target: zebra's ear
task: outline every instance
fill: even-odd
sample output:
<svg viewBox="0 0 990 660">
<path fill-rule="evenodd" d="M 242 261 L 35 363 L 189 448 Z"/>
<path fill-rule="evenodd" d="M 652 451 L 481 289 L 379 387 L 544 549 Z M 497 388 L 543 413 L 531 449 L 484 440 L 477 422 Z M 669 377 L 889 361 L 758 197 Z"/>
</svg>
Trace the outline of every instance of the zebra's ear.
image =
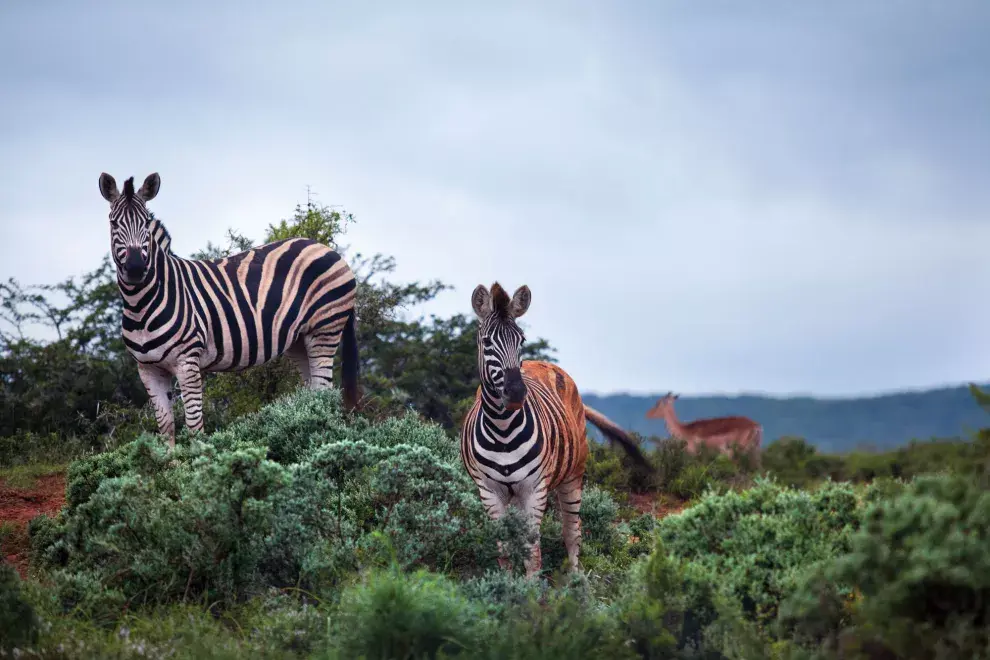
<svg viewBox="0 0 990 660">
<path fill-rule="evenodd" d="M 152 200 L 157 196 L 160 186 L 160 177 L 158 173 L 153 173 L 147 176 L 142 186 L 137 193 L 137 196 L 146 202 Z"/>
<path fill-rule="evenodd" d="M 531 301 L 531 292 L 527 285 L 523 285 L 516 290 L 511 300 L 510 309 L 511 314 L 514 319 L 523 316 L 529 308 Z"/>
<path fill-rule="evenodd" d="M 479 319 L 486 319 L 492 312 L 492 305 L 491 294 L 485 286 L 479 284 L 473 291 L 471 299 L 473 308 Z"/>
<path fill-rule="evenodd" d="M 106 201 L 113 203 L 119 196 L 119 192 L 114 178 L 105 172 L 100 174 L 99 185 L 101 194 Z"/>
</svg>

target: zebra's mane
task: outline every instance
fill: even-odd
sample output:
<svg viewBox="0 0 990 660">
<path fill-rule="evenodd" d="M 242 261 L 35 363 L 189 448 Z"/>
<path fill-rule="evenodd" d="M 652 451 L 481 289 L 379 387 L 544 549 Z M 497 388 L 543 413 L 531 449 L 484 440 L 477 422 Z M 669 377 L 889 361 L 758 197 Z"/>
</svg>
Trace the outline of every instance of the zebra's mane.
<svg viewBox="0 0 990 660">
<path fill-rule="evenodd" d="M 490 289 L 492 300 L 493 313 L 497 315 L 500 319 L 507 321 L 512 321 L 511 306 L 511 298 L 502 286 L 496 281 Z"/>
<path fill-rule="evenodd" d="M 152 228 L 153 234 L 159 236 L 158 241 L 161 248 L 169 254 L 172 254 L 171 247 L 171 236 L 164 223 L 151 212 L 149 210 L 149 217 L 152 223 Z"/>
</svg>

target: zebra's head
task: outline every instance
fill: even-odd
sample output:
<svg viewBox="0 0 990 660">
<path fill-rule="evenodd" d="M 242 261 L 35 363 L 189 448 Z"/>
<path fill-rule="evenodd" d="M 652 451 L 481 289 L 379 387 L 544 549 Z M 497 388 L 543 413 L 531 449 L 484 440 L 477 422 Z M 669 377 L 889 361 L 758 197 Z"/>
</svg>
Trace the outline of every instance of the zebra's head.
<svg viewBox="0 0 990 660">
<path fill-rule="evenodd" d="M 512 297 L 496 282 L 489 291 L 482 285 L 477 286 L 472 295 L 472 306 L 479 320 L 478 339 L 479 370 L 483 387 L 492 395 L 500 398 L 504 407 L 512 411 L 521 408 L 527 393 L 527 388 L 522 378 L 520 352 L 525 339 L 524 334 L 515 321 L 526 313 L 531 301 L 531 292 L 525 285 L 516 290 Z"/>
<path fill-rule="evenodd" d="M 145 204 L 156 196 L 160 187 L 160 177 L 156 172 L 148 176 L 139 190 L 135 191 L 133 177 L 127 179 L 124 183 L 123 194 L 119 192 L 114 178 L 106 173 L 102 173 L 99 181 L 100 193 L 110 204 L 111 251 L 116 265 L 119 279 L 124 283 L 133 285 L 143 282 L 149 271 L 152 257 L 151 234 L 150 230 L 151 216 Z"/>
</svg>

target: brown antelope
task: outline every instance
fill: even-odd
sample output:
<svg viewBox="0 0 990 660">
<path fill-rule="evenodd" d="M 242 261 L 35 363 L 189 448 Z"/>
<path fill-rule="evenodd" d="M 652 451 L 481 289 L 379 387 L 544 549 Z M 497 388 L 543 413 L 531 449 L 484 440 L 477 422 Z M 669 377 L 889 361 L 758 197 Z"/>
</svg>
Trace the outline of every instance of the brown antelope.
<svg viewBox="0 0 990 660">
<path fill-rule="evenodd" d="M 697 420 L 683 425 L 677 418 L 673 405 L 678 396 L 669 393 L 657 402 L 645 415 L 650 419 L 664 419 L 671 435 L 684 441 L 689 452 L 695 455 L 701 446 L 707 446 L 728 455 L 734 446 L 744 452 L 751 452 L 758 461 L 762 437 L 762 427 L 751 419 L 740 416 L 732 416 Z"/>
</svg>

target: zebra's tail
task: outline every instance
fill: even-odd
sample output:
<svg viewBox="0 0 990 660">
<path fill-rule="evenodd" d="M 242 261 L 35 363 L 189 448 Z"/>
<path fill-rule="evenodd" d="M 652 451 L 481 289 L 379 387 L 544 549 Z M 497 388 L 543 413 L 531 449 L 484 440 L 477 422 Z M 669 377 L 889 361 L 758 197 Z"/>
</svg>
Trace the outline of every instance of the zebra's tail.
<svg viewBox="0 0 990 660">
<path fill-rule="evenodd" d="M 594 425 L 613 442 L 618 442 L 634 461 L 651 472 L 655 470 L 640 450 L 638 446 L 631 436 L 609 419 L 596 410 L 586 405 L 584 407 L 586 419 Z"/>
<path fill-rule="evenodd" d="M 355 410 L 360 397 L 359 384 L 359 350 L 356 335 L 356 315 L 353 309 L 343 329 L 341 364 L 343 402 L 345 410 Z"/>
</svg>

